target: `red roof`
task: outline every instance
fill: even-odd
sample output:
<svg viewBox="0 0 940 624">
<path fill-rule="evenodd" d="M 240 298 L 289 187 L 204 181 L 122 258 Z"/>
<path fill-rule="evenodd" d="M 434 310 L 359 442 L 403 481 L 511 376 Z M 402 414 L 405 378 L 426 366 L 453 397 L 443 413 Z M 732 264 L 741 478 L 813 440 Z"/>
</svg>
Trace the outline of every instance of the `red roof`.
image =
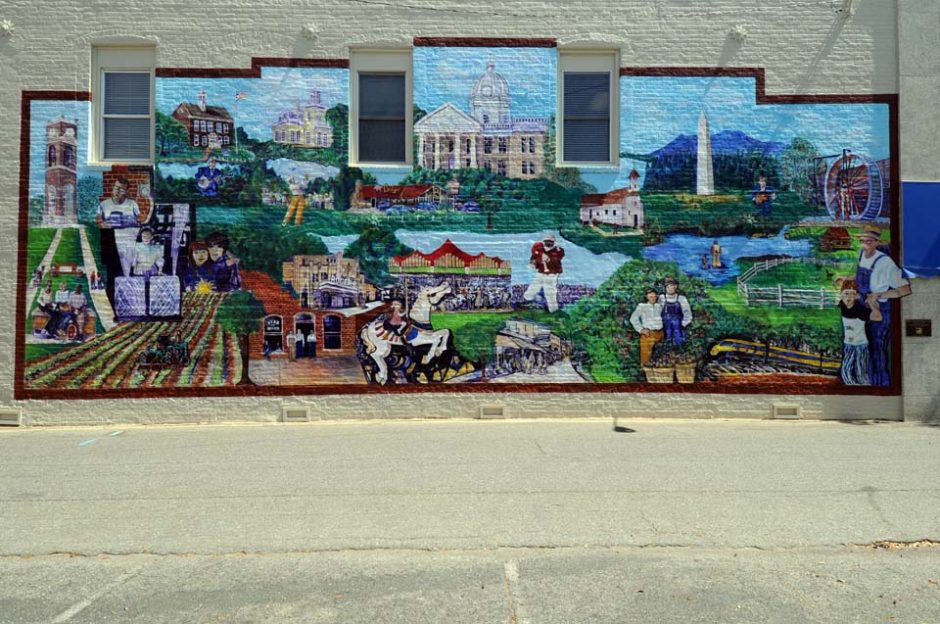
<svg viewBox="0 0 940 624">
<path fill-rule="evenodd" d="M 846 240 L 850 240 L 851 237 L 848 231 L 845 227 L 829 227 L 825 233 L 823 237 L 829 239 Z"/>
<path fill-rule="evenodd" d="M 455 245 L 449 238 L 443 244 L 431 253 L 426 254 L 416 250 L 407 256 L 395 256 L 391 259 L 400 266 L 406 259 L 417 256 L 434 263 L 443 256 L 449 254 L 461 259 L 467 265 L 478 259 L 487 257 L 483 252 L 475 255 L 468 254 Z M 498 257 L 492 257 L 492 259 L 497 265 L 501 265 L 504 261 Z"/>
<path fill-rule="evenodd" d="M 178 118 L 182 116 L 190 118 L 203 119 L 216 119 L 228 122 L 234 122 L 232 117 L 225 107 L 207 105 L 204 111 L 200 110 L 197 104 L 183 102 L 174 111 L 173 116 Z"/>
<path fill-rule="evenodd" d="M 405 201 L 418 199 L 430 191 L 435 186 L 430 184 L 422 184 L 420 185 L 383 185 L 363 186 L 361 195 L 363 199 L 383 199 Z"/>
<path fill-rule="evenodd" d="M 582 195 L 581 201 L 581 205 L 585 207 L 599 206 L 607 204 L 617 203 L 621 203 L 629 196 L 638 193 L 630 188 L 622 188 L 613 190 L 607 193 L 589 194 Z"/>
</svg>

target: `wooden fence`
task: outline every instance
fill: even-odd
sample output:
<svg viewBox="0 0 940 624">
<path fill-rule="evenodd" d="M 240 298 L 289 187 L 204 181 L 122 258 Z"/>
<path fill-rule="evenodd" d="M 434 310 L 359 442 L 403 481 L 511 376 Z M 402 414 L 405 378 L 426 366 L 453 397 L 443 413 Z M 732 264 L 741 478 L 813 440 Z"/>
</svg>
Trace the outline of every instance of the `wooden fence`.
<svg viewBox="0 0 940 624">
<path fill-rule="evenodd" d="M 774 287 L 753 287 L 748 283 L 758 274 L 784 264 L 795 263 L 805 263 L 823 265 L 832 262 L 814 258 L 777 258 L 755 263 L 737 278 L 737 286 L 738 294 L 744 298 L 747 306 L 758 305 L 774 305 L 778 307 L 817 307 L 821 309 L 837 305 L 840 296 L 837 291 L 823 287 L 816 289 L 789 288 L 779 284 Z"/>
</svg>

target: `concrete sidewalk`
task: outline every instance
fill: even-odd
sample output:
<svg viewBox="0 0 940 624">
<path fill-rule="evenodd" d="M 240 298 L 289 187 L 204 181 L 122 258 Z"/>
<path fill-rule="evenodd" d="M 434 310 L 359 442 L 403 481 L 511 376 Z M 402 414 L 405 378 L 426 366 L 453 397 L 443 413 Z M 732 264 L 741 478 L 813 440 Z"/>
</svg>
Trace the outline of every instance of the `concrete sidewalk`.
<svg viewBox="0 0 940 624">
<path fill-rule="evenodd" d="M 96 609 L 108 601 L 135 600 L 182 591 L 177 579 L 184 578 L 191 601 L 218 608 L 223 621 L 281 621 L 271 597 L 249 591 L 251 580 L 276 591 L 263 571 L 277 561 L 298 574 L 281 589 L 296 621 L 513 622 L 658 621 L 676 595 L 694 597 L 700 611 L 679 610 L 659 621 L 883 621 L 940 622 L 940 548 L 924 542 L 920 548 L 874 549 L 875 542 L 940 541 L 940 428 L 899 423 L 728 421 L 622 421 L 633 433 L 614 433 L 606 420 L 485 422 L 449 420 L 292 425 L 23 430 L 0 431 L 0 573 L 20 587 L 51 574 L 67 552 L 66 567 L 89 568 L 82 576 L 102 581 L 63 580 L 63 594 L 77 598 L 72 606 L 32 600 L 0 589 L 0 605 L 18 605 L 26 621 L 52 619 L 93 598 L 62 621 L 106 621 Z M 335 591 L 349 599 L 371 579 L 378 593 L 338 609 L 324 588 L 304 594 L 302 577 L 314 585 L 335 573 Z M 116 621 L 210 621 L 209 611 L 191 620 L 160 616 L 159 601 Z M 229 604 L 198 596 L 199 587 L 223 592 L 209 576 L 231 577 Z M 882 587 L 895 602 L 902 595 L 904 610 L 868 593 Z M 468 598 L 478 580 L 496 594 Z M 582 618 L 568 609 L 583 602 L 596 616 Z M 801 595 L 823 602 L 815 620 Z M 299 617 L 319 599 L 322 617 Z M 395 618 L 374 618 L 383 604 L 395 614 Z M 447 587 L 464 594 L 440 598 Z M 836 618 L 852 607 L 857 618 Z M 321 568 L 334 556 L 333 573 Z M 137 575 L 157 575 L 144 585 Z"/>
</svg>

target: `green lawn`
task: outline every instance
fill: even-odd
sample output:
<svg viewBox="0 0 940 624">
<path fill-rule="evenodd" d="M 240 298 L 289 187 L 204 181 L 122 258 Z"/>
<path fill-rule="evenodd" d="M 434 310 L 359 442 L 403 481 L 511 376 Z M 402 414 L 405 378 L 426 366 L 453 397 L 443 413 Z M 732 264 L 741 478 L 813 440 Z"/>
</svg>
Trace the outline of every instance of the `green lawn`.
<svg viewBox="0 0 940 624">
<path fill-rule="evenodd" d="M 701 198 L 685 193 L 642 193 L 647 227 L 658 226 L 664 233 L 677 232 L 688 232 L 708 236 L 741 233 L 747 234 L 756 233 L 776 234 L 785 225 L 797 222 L 803 218 L 811 216 L 826 216 L 825 211 L 806 204 L 793 192 L 778 192 L 770 216 L 758 216 L 747 192 L 739 190 L 719 190 L 714 198 Z"/>
<path fill-rule="evenodd" d="M 75 228 L 63 228 L 61 239 L 53 258 L 53 264 L 74 264 L 81 268 L 84 263 L 81 247 L 81 243 L 79 230 Z M 82 284 L 84 293 L 86 297 L 89 310 L 95 311 L 94 305 L 89 294 L 89 287 L 88 276 L 79 277 L 73 274 L 61 275 L 52 277 L 48 267 L 43 282 L 42 288 L 51 283 L 53 292 L 57 291 L 60 283 L 65 283 L 68 290 L 72 292 L 77 284 Z M 37 290 L 36 296 L 30 304 L 25 322 L 25 328 L 28 335 L 32 333 L 32 320 L 31 313 L 35 309 L 40 291 Z M 100 333 L 104 330 L 99 318 L 96 318 L 96 331 Z M 31 241 L 35 230 L 30 230 Z"/>
<path fill-rule="evenodd" d="M 835 289 L 834 278 L 853 274 L 855 269 L 853 262 L 843 262 L 837 265 L 819 265 L 804 263 L 790 263 L 777 266 L 756 275 L 747 283 L 755 287 L 775 287 L 779 284 L 792 288 L 820 288 Z"/>
<path fill-rule="evenodd" d="M 30 228 L 28 233 L 27 256 L 27 274 L 30 280 L 33 273 L 39 265 L 47 252 L 57 230 L 54 228 Z M 50 267 L 46 266 L 43 270 L 48 271 Z"/>
<path fill-rule="evenodd" d="M 812 307 L 788 307 L 782 308 L 771 306 L 746 306 L 743 297 L 738 295 L 736 284 L 732 282 L 721 287 L 709 289 L 708 293 L 710 297 L 728 311 L 747 317 L 770 327 L 785 328 L 801 323 L 815 327 L 826 328 L 841 327 L 841 316 L 838 308 L 821 309 Z"/>
<path fill-rule="evenodd" d="M 552 328 L 555 333 L 565 336 L 568 316 L 562 311 L 552 314 L 544 310 L 524 310 L 500 312 L 491 311 L 471 312 L 436 312 L 432 314 L 431 320 L 432 326 L 436 329 L 448 329 L 457 334 L 463 326 L 483 320 L 494 319 L 519 319 L 541 323 Z"/>
<path fill-rule="evenodd" d="M 34 361 L 58 352 L 70 346 L 70 343 L 50 341 L 49 343 L 41 344 L 29 344 L 25 345 L 25 362 L 28 364 Z"/>
</svg>

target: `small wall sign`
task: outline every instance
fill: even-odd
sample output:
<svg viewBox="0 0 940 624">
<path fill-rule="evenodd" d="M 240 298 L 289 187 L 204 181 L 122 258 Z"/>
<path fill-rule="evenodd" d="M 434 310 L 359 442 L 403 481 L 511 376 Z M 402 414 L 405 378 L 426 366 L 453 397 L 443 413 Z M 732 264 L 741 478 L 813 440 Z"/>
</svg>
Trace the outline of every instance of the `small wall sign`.
<svg viewBox="0 0 940 624">
<path fill-rule="evenodd" d="M 930 319 L 908 319 L 906 322 L 906 336 L 913 337 L 930 337 L 932 334 L 932 324 Z"/>
</svg>

